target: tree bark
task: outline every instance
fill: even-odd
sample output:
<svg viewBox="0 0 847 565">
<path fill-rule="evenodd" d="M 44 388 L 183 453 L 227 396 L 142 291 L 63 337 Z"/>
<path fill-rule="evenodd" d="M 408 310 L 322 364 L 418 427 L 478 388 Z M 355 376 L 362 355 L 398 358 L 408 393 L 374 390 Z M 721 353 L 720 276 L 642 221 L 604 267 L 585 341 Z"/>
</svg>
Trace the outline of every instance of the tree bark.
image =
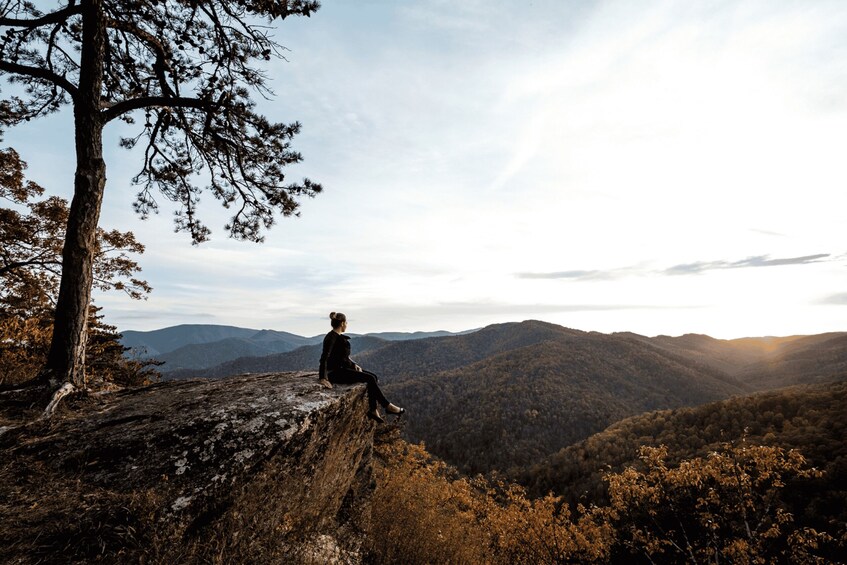
<svg viewBox="0 0 847 565">
<path fill-rule="evenodd" d="M 77 158 L 74 189 L 63 250 L 62 273 L 50 352 L 41 379 L 54 389 L 67 382 L 78 388 L 85 388 L 85 350 L 87 338 L 88 309 L 91 301 L 96 235 L 106 178 L 102 149 L 103 122 L 100 110 L 106 35 L 105 19 L 102 12 L 101 0 L 89 0 L 82 3 L 82 50 L 80 56 L 79 88 L 74 100 L 75 145 Z"/>
</svg>

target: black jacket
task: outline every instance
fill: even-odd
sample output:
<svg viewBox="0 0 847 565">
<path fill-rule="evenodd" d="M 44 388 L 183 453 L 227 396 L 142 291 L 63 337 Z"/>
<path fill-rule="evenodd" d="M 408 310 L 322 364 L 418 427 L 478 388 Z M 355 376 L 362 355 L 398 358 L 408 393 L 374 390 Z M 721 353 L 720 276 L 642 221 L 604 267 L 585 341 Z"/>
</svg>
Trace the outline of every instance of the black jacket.
<svg viewBox="0 0 847 565">
<path fill-rule="evenodd" d="M 330 331 L 325 337 L 323 341 L 323 347 L 320 360 L 319 375 L 320 379 L 326 379 L 329 371 L 341 368 L 355 369 L 355 364 L 350 358 L 351 347 L 349 342 L 350 338 L 343 334 L 339 334 L 334 331 Z"/>
</svg>

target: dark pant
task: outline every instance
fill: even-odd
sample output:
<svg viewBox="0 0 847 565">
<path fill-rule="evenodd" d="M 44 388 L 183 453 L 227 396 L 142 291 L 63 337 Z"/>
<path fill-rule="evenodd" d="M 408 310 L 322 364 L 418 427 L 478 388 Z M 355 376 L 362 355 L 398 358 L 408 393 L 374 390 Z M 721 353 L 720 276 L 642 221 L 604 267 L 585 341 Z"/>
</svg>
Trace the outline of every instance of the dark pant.
<svg viewBox="0 0 847 565">
<path fill-rule="evenodd" d="M 343 384 L 366 383 L 370 410 L 375 410 L 378 403 L 384 407 L 390 403 L 385 397 L 377 384 L 378 378 L 375 374 L 368 371 L 357 371 L 353 369 L 340 368 L 328 371 L 328 380 L 332 383 Z"/>
</svg>

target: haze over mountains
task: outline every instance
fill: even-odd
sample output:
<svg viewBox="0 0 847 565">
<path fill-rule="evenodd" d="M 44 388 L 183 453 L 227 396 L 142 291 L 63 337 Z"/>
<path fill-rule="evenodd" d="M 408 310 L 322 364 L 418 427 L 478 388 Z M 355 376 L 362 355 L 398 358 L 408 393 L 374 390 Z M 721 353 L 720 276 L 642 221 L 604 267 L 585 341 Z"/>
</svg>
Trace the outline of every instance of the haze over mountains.
<svg viewBox="0 0 847 565">
<path fill-rule="evenodd" d="M 696 363 L 711 366 L 737 378 L 751 386 L 755 390 L 764 390 L 799 384 L 809 384 L 833 381 L 847 372 L 847 332 L 833 332 L 808 336 L 745 338 L 730 340 L 719 340 L 703 335 L 689 334 L 679 337 L 660 336 L 648 339 L 634 334 L 623 334 L 652 344 Z"/>
<path fill-rule="evenodd" d="M 324 335 L 305 337 L 282 331 L 264 329 L 260 330 L 230 326 L 214 325 L 187 324 L 150 331 L 123 331 L 121 341 L 124 346 L 131 348 L 131 355 L 143 358 L 154 358 L 165 363 L 158 369 L 165 374 L 182 369 L 203 369 L 244 357 L 261 357 L 294 350 L 300 347 L 321 343 Z M 454 335 L 446 331 L 405 333 L 391 332 L 367 334 L 372 337 L 387 340 L 420 339 L 437 336 Z"/>
<path fill-rule="evenodd" d="M 388 398 L 409 408 L 404 434 L 410 441 L 423 441 L 431 452 L 468 473 L 497 471 L 517 476 L 531 466 L 621 420 L 654 411 L 690 407 L 790 385 L 844 380 L 847 375 L 847 333 L 720 340 L 701 335 L 647 337 L 630 333 L 605 334 L 580 331 L 538 321 L 498 324 L 462 334 L 375 334 L 351 337 L 354 360 L 378 374 Z M 241 373 L 292 370 L 316 371 L 323 336 L 303 337 L 284 332 L 213 326 L 183 326 L 152 332 L 125 332 L 124 343 L 166 352 L 156 356 L 172 365 L 165 378 L 217 378 Z M 234 353 L 247 350 L 261 353 L 233 358 Z"/>
</svg>

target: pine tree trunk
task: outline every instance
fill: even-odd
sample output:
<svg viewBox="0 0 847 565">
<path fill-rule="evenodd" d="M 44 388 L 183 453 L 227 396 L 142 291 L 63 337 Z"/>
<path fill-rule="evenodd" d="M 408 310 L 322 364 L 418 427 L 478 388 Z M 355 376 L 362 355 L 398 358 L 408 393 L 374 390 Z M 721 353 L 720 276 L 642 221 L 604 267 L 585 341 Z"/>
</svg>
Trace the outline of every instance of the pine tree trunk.
<svg viewBox="0 0 847 565">
<path fill-rule="evenodd" d="M 70 209 L 63 251 L 62 274 L 54 324 L 52 341 L 47 363 L 40 376 L 54 389 L 67 382 L 78 388 L 85 388 L 85 350 L 87 338 L 88 309 L 90 305 L 97 229 L 106 177 L 102 149 L 102 133 L 103 125 L 100 113 L 100 106 L 106 31 L 100 0 L 83 1 L 83 39 L 80 60 L 79 92 L 74 101 L 75 142 L 77 162 L 74 183 L 74 195 Z"/>
</svg>

